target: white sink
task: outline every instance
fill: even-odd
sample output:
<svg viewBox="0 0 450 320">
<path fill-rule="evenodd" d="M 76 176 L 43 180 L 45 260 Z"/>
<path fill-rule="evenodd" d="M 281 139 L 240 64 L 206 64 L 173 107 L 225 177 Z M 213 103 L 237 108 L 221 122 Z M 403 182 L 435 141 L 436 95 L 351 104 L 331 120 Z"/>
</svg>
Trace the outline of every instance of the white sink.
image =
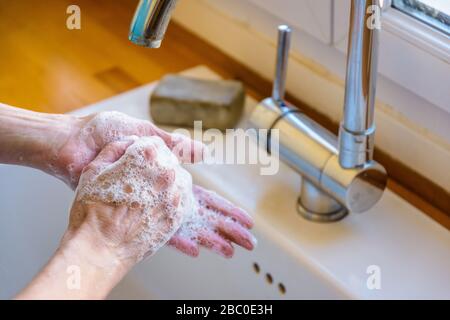
<svg viewBox="0 0 450 320">
<path fill-rule="evenodd" d="M 295 205 L 300 185 L 300 176 L 282 164 L 276 176 L 261 176 L 257 165 L 202 165 L 187 166 L 196 182 L 227 197 L 250 212 L 256 220 L 254 232 L 258 240 L 258 247 L 252 253 L 238 248 L 233 259 L 227 260 L 204 250 L 198 259 L 189 258 L 169 248 L 162 249 L 153 257 L 137 266 L 111 294 L 111 298 L 237 299 L 366 298 L 450 298 L 450 233 L 432 220 L 388 190 L 378 204 L 368 212 L 360 215 L 352 214 L 339 223 L 319 224 L 304 220 L 296 212 Z M 67 223 L 68 212 L 73 194 L 64 184 L 40 172 L 26 168 L 2 165 L 0 169 L 0 299 L 13 297 L 39 270 L 50 257 L 57 245 Z M 78 113 L 89 113 L 101 110 L 118 110 L 140 118 L 148 118 L 148 95 L 155 84 L 150 84 L 83 109 Z M 374 265 L 379 267 L 381 288 L 371 290 L 367 285 L 367 268 Z M 201 66 L 190 71 L 194 75 L 206 77 L 215 76 Z M 248 110 L 256 103 L 252 99 L 248 99 Z M 259 269 L 259 273 L 255 271 L 255 263 Z"/>
</svg>

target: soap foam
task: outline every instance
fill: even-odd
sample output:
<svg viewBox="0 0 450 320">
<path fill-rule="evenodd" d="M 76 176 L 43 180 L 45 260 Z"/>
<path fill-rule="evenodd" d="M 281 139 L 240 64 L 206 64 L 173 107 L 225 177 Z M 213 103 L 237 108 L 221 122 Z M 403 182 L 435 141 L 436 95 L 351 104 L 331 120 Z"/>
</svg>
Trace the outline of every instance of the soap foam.
<svg viewBox="0 0 450 320">
<path fill-rule="evenodd" d="M 152 133 L 147 121 L 131 117 L 123 113 L 115 111 L 100 112 L 91 118 L 72 139 L 70 147 L 70 153 L 74 162 L 68 164 L 65 168 L 68 174 L 68 180 L 63 178 L 65 176 L 53 167 L 49 167 L 49 172 L 61 178 L 70 185 L 75 187 L 78 183 L 79 174 L 83 167 L 93 160 L 93 159 L 103 147 L 112 142 L 123 140 L 124 138 L 132 135 L 147 136 Z M 53 160 L 56 162 L 57 158 Z"/>
<path fill-rule="evenodd" d="M 101 112 L 91 119 L 81 130 L 81 138 L 85 140 L 93 134 L 96 141 L 93 141 L 98 145 L 102 146 L 115 141 L 122 140 L 125 136 L 144 134 L 146 129 L 147 122 L 140 119 L 134 118 L 120 112 L 114 111 L 107 112 Z"/>
<path fill-rule="evenodd" d="M 201 199 L 195 199 L 195 205 L 196 211 L 192 214 L 185 217 L 182 225 L 178 231 L 177 234 L 184 238 L 189 239 L 198 243 L 200 234 L 206 234 L 212 232 L 217 232 L 215 231 L 219 218 L 225 221 L 227 220 L 232 221 L 231 217 L 226 217 L 218 211 L 211 208 L 204 204 Z"/>
<path fill-rule="evenodd" d="M 167 147 L 161 138 L 155 137 L 134 138 L 134 142 L 120 159 L 112 164 L 105 165 L 99 169 L 94 178 L 86 182 L 81 179 L 78 190 L 77 197 L 78 201 L 87 202 L 100 201 L 108 204 L 119 205 L 124 205 L 142 212 L 144 226 L 138 236 L 133 242 L 133 255 L 137 256 L 139 260 L 154 253 L 169 240 L 180 227 L 183 221 L 190 220 L 192 215 L 197 211 L 197 205 L 192 192 L 192 179 L 190 174 L 180 166 L 179 161 Z"/>
<path fill-rule="evenodd" d="M 144 120 L 131 117 L 123 113 L 115 111 L 99 112 L 83 126 L 71 142 L 70 154 L 73 159 L 73 163 L 68 164 L 65 169 L 69 175 L 67 182 L 63 174 L 53 168 L 49 168 L 50 172 L 59 177 L 63 176 L 63 180 L 72 186 L 77 186 L 79 174 L 83 167 L 93 160 L 93 159 L 103 147 L 112 142 L 119 141 L 130 136 L 151 136 L 163 134 L 162 132 L 148 122 Z M 197 141 L 193 141 L 180 134 L 172 133 L 170 136 L 170 141 L 165 141 L 174 154 L 181 160 L 185 162 L 191 161 L 192 153 L 194 152 L 194 159 L 197 161 L 202 159 L 204 147 L 203 143 Z M 55 162 L 59 159 L 54 159 Z M 165 137 L 168 139 L 169 135 Z"/>
<path fill-rule="evenodd" d="M 232 220 L 221 213 L 208 207 L 200 200 L 195 198 L 192 188 L 192 177 L 180 164 L 178 159 L 158 136 L 144 137 L 129 136 L 140 132 L 144 134 L 145 129 L 141 120 L 133 118 L 119 112 L 104 112 L 97 115 L 83 127 L 78 137 L 79 141 L 89 141 L 98 146 L 104 145 L 116 141 L 132 139 L 134 142 L 117 162 L 100 168 L 95 178 L 91 181 L 85 183 L 82 175 L 78 187 L 78 199 L 85 202 L 94 201 L 101 201 L 107 203 L 122 205 L 141 210 L 144 215 L 145 227 L 134 245 L 140 259 L 153 254 L 171 238 L 175 232 L 183 238 L 199 243 L 199 235 L 215 232 L 218 220 Z M 68 172 L 74 172 L 73 166 L 69 165 Z M 150 155 L 151 159 L 146 159 Z"/>
</svg>

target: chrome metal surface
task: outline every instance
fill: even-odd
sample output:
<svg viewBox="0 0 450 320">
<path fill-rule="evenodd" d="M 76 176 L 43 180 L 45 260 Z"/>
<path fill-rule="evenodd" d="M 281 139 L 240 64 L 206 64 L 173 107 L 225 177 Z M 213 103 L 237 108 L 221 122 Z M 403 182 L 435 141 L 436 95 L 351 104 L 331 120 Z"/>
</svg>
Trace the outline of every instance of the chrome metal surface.
<svg viewBox="0 0 450 320">
<path fill-rule="evenodd" d="M 302 182 L 300 198 L 298 198 L 297 209 L 300 215 L 309 220 L 320 222 L 333 222 L 342 219 L 348 214 L 348 210 L 330 196 L 326 194 L 317 187 L 304 178 Z"/>
<path fill-rule="evenodd" d="M 170 20 L 171 14 L 176 4 L 177 0 L 140 0 L 136 10 L 130 27 L 129 40 L 136 44 L 152 48 L 159 48 L 163 39 Z"/>
<path fill-rule="evenodd" d="M 315 185 L 319 186 L 322 173 L 322 168 L 324 168 L 329 158 L 337 153 L 336 141 L 336 137 L 302 113 L 297 111 L 285 114 L 282 119 L 272 126 L 273 130 L 279 130 L 279 154 L 281 159 L 291 167 L 299 171 L 302 175 Z"/>
<path fill-rule="evenodd" d="M 376 24 L 370 24 L 371 18 L 374 13 L 373 6 L 380 8 L 378 0 L 352 0 L 351 6 L 347 63 L 346 84 L 345 91 L 344 114 L 340 129 L 339 140 L 339 163 L 345 168 L 351 168 L 362 166 L 373 158 L 374 139 L 375 128 L 373 119 L 376 88 L 379 31 Z"/>
<path fill-rule="evenodd" d="M 272 95 L 273 99 L 278 102 L 283 102 L 285 93 L 285 84 L 287 72 L 287 67 L 289 51 L 290 47 L 291 35 L 291 30 L 289 26 L 285 25 L 280 25 L 278 28 L 278 35 L 277 54 L 275 76 Z"/>
<path fill-rule="evenodd" d="M 283 103 L 284 108 L 280 108 L 273 98 L 265 98 L 255 109 L 249 120 L 252 127 L 259 129 L 267 129 L 278 130 L 279 140 L 278 154 L 282 160 L 292 168 L 302 175 L 302 188 L 299 203 L 299 211 L 302 216 L 311 220 L 324 222 L 329 221 L 335 221 L 345 216 L 347 211 L 356 212 L 364 212 L 373 206 L 381 197 L 387 181 L 387 177 L 385 169 L 375 161 L 371 161 L 360 167 L 351 169 L 344 168 L 339 164 L 338 157 L 337 137 L 304 114 L 298 109 L 286 102 Z M 270 140 L 266 139 L 265 144 Z M 266 147 L 270 150 L 270 145 Z"/>
<path fill-rule="evenodd" d="M 366 211 L 375 205 L 382 196 L 387 183 L 387 173 L 383 166 L 374 161 L 369 162 L 362 167 L 347 169 L 343 168 L 339 163 L 338 156 L 334 154 L 327 162 L 322 171 L 320 183 L 321 190 L 333 196 L 338 201 L 344 205 L 350 211 L 356 213 L 361 213 Z"/>
<path fill-rule="evenodd" d="M 372 207 L 380 198 L 386 185 L 387 177 L 385 169 L 380 165 L 372 160 L 375 128 L 373 117 L 375 96 L 378 53 L 378 30 L 368 23 L 376 8 L 380 12 L 379 0 L 352 0 L 351 7 L 344 110 L 344 116 L 340 128 L 339 138 L 322 127 L 293 106 L 284 101 L 285 87 L 291 30 L 287 25 L 278 26 L 278 41 L 275 78 L 271 97 L 264 100 L 256 107 L 249 121 L 250 126 L 261 129 L 278 130 L 280 139 L 278 147 L 280 158 L 303 176 L 302 188 L 297 208 L 302 217 L 315 221 L 326 222 L 340 220 L 349 212 L 363 212 Z M 131 26 L 130 40 L 138 44 L 155 48 L 160 46 L 172 12 L 177 0 L 140 0 Z M 271 153 L 270 130 L 264 142 L 268 151 Z"/>
<path fill-rule="evenodd" d="M 279 142 L 278 151 L 281 159 L 302 175 L 302 186 L 297 205 L 299 214 L 309 220 L 320 222 L 328 222 L 340 220 L 350 212 L 363 212 L 368 210 L 381 198 L 387 182 L 387 173 L 381 165 L 372 160 L 375 126 L 373 120 L 377 66 L 378 30 L 369 29 L 366 23 L 369 14 L 374 10 L 373 5 L 379 5 L 377 0 L 352 0 L 344 112 L 344 117 L 340 129 L 339 138 L 309 118 L 298 109 L 283 100 L 288 55 L 287 51 L 289 39 L 283 39 L 283 32 L 279 31 L 276 72 L 272 97 L 264 99 L 255 109 L 249 120 L 250 125 L 256 128 L 278 130 Z M 270 151 L 269 139 L 266 139 L 267 149 Z M 287 26 L 282 26 L 280 30 L 285 30 Z"/>
</svg>

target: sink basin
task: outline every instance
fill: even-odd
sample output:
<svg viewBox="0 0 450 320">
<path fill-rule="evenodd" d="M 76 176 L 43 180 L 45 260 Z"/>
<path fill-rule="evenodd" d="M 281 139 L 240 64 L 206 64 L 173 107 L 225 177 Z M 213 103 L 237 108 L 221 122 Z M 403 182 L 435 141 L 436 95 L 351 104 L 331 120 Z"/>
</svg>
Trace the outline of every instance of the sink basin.
<svg viewBox="0 0 450 320">
<path fill-rule="evenodd" d="M 388 190 L 377 205 L 364 214 L 351 214 L 339 223 L 319 224 L 305 220 L 297 214 L 295 206 L 301 183 L 300 176 L 282 163 L 276 176 L 260 176 L 259 165 L 212 165 L 200 164 L 187 166 L 197 183 L 220 193 L 250 212 L 255 218 L 254 232 L 258 240 L 258 246 L 252 253 L 238 247 L 234 259 L 228 260 L 204 250 L 196 260 L 167 247 L 162 249 L 154 256 L 136 266 L 112 292 L 109 298 L 134 299 L 312 299 L 316 298 L 329 299 L 353 298 L 358 299 L 450 298 L 450 233 L 418 210 Z M 65 228 L 73 193 L 62 182 L 35 170 L 14 166 L 0 165 L 0 299 L 11 298 L 39 271 L 54 251 Z M 149 84 L 78 111 L 79 114 L 115 109 L 140 118 L 148 118 L 148 96 L 155 84 Z M 202 77 L 215 77 L 207 68 L 200 67 L 189 71 L 192 75 Z M 375 288 L 369 284 L 373 266 L 378 270 L 379 286 Z M 248 97 L 246 109 L 251 109 L 256 103 Z"/>
</svg>

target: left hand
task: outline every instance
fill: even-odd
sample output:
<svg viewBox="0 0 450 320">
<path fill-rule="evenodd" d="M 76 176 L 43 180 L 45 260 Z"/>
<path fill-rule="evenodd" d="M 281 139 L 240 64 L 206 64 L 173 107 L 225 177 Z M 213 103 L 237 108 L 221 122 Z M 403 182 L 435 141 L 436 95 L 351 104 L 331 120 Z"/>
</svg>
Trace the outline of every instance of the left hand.
<svg viewBox="0 0 450 320">
<path fill-rule="evenodd" d="M 181 135 L 171 134 L 159 128 L 150 122 L 134 118 L 118 112 L 103 112 L 81 118 L 79 122 L 73 126 L 73 133 L 58 154 L 58 166 L 64 174 L 60 174 L 72 188 L 76 187 L 83 168 L 90 163 L 105 146 L 112 142 L 120 140 L 128 136 L 159 136 L 183 163 L 192 163 L 202 159 L 204 145 L 189 138 Z M 254 248 L 255 242 L 253 237 L 248 230 L 252 227 L 253 221 L 247 213 L 219 195 L 195 185 L 193 189 L 195 197 L 200 204 L 200 213 L 208 217 L 204 221 L 204 229 L 191 230 L 195 234 L 190 237 L 186 236 L 186 230 L 193 227 L 184 224 L 179 231 L 172 237 L 169 244 L 184 253 L 194 257 L 199 255 L 199 246 L 205 247 L 225 257 L 232 257 L 234 250 L 231 241 L 249 250 Z"/>
<path fill-rule="evenodd" d="M 78 184 L 79 178 L 83 168 L 93 161 L 102 149 L 111 142 L 120 140 L 124 137 L 132 135 L 141 136 L 159 136 L 171 150 L 175 153 L 182 162 L 194 162 L 202 159 L 204 145 L 181 135 L 170 134 L 160 129 L 148 121 L 133 118 L 118 112 L 103 112 L 82 117 L 67 115 L 41 114 L 0 104 L 0 163 L 23 165 L 42 170 L 62 180 L 75 189 Z M 193 190 L 197 201 L 202 203 L 199 214 L 206 214 L 210 222 L 193 237 L 186 237 L 182 231 L 184 227 L 171 239 L 170 244 L 183 252 L 196 257 L 199 252 L 199 245 L 205 246 L 227 257 L 232 255 L 233 250 L 230 244 L 230 240 L 235 242 L 249 249 L 253 248 L 252 241 L 247 230 L 252 226 L 252 220 L 246 213 L 223 198 L 195 185 Z"/>
<path fill-rule="evenodd" d="M 182 225 L 175 235 L 170 239 L 169 244 L 187 255 L 194 257 L 198 256 L 200 246 L 207 248 L 220 255 L 227 258 L 231 258 L 234 253 L 233 242 L 248 250 L 253 250 L 256 244 L 256 240 L 249 231 L 253 226 L 253 221 L 250 215 L 224 198 L 212 191 L 207 190 L 197 185 L 193 185 L 193 190 L 194 196 L 198 203 L 198 212 L 196 212 L 192 220 L 184 221 Z"/>
<path fill-rule="evenodd" d="M 107 144 L 121 140 L 125 137 L 132 136 L 144 137 L 145 136 L 159 136 L 183 163 L 190 163 L 202 160 L 203 151 L 204 145 L 189 138 L 178 134 L 171 134 L 159 128 L 150 122 L 132 117 L 119 112 L 102 112 L 83 117 L 71 122 L 71 133 L 63 145 L 54 158 L 53 167 L 57 172 L 49 172 L 61 179 L 74 189 L 76 188 L 81 173 L 84 167 L 90 163 Z"/>
</svg>

